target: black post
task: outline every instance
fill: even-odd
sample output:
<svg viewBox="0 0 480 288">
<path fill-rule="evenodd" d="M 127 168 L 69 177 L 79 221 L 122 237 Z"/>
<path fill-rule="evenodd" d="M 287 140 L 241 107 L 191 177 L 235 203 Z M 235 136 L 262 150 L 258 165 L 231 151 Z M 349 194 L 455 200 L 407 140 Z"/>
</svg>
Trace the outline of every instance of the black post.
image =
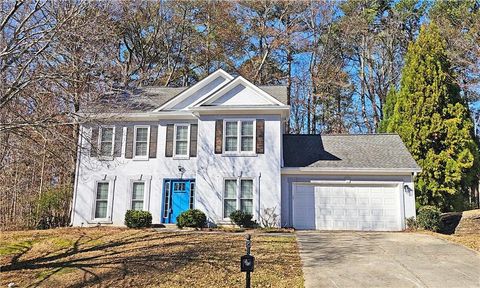
<svg viewBox="0 0 480 288">
<path fill-rule="evenodd" d="M 251 239 L 251 235 L 249 234 L 247 234 L 246 239 L 246 255 L 250 255 Z M 250 288 L 251 287 L 250 280 L 250 273 L 248 270 L 246 273 L 246 288 Z"/>
</svg>

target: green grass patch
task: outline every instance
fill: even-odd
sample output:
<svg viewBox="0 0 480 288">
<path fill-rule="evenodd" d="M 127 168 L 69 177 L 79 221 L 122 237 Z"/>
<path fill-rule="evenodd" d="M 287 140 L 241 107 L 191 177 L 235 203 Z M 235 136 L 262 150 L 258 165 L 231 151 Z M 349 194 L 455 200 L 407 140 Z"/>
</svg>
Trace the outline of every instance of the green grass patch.
<svg viewBox="0 0 480 288">
<path fill-rule="evenodd" d="M 34 242 L 34 241 L 29 240 L 27 241 L 23 241 L 15 243 L 9 244 L 2 244 L 0 247 L 0 256 L 3 256 L 17 254 L 24 252 L 28 250 L 33 246 Z"/>
<path fill-rule="evenodd" d="M 52 244 L 55 245 L 55 248 L 59 248 L 60 249 L 65 248 L 69 248 L 73 246 L 75 241 L 71 239 L 60 238 L 58 237 L 56 238 L 51 239 Z"/>
</svg>

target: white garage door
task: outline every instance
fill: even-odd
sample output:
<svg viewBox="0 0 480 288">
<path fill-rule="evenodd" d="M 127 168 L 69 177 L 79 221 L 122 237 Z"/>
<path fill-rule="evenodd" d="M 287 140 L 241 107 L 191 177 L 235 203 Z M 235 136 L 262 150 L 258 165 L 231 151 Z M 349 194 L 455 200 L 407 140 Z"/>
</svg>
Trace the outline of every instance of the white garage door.
<svg viewBox="0 0 480 288">
<path fill-rule="evenodd" d="M 314 185 L 296 184 L 293 193 L 293 224 L 296 229 L 341 230 L 389 231 L 395 231 L 402 230 L 400 198 L 400 190 L 398 185 Z"/>
</svg>

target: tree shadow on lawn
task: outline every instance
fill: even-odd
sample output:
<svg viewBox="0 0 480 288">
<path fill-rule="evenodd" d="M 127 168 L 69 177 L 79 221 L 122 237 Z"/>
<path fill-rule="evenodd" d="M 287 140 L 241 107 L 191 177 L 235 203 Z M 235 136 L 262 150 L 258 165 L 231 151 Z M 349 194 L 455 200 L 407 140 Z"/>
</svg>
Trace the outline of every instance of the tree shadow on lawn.
<svg viewBox="0 0 480 288">
<path fill-rule="evenodd" d="M 103 235 L 92 238 L 85 234 L 80 235 L 68 249 L 58 249 L 35 256 L 26 255 L 30 248 L 14 256 L 8 265 L 1 267 L 2 273 L 11 278 L 12 282 L 23 283 L 30 286 L 48 285 L 56 284 L 60 286 L 81 287 L 101 284 L 103 286 L 108 283 L 116 285 L 120 282 L 127 286 L 139 286 L 158 283 L 160 278 L 165 279 L 168 274 L 181 272 L 188 276 L 195 277 L 187 271 L 192 268 L 198 273 L 200 268 L 219 273 L 214 277 L 223 277 L 222 275 L 230 273 L 237 273 L 237 257 L 244 253 L 242 237 L 238 236 L 220 236 L 211 234 L 167 233 L 144 232 L 140 230 L 139 233 L 131 234 L 124 237 L 110 239 L 107 243 L 94 244 L 111 235 Z M 275 257 L 268 256 L 263 259 L 264 265 L 274 265 L 276 261 Z"/>
<path fill-rule="evenodd" d="M 29 271 L 41 274 L 29 286 L 38 286 L 56 274 L 60 274 L 63 269 L 67 269 L 83 271 L 83 280 L 78 284 L 78 276 L 71 287 L 80 287 L 117 279 L 124 279 L 130 274 L 142 274 L 147 277 L 150 272 L 160 272 L 165 273 L 174 271 L 206 252 L 204 246 L 194 245 L 189 245 L 188 241 L 175 241 L 177 237 L 185 238 L 184 234 L 168 234 L 148 233 L 143 235 L 139 234 L 88 247 L 84 247 L 109 235 L 104 235 L 85 241 L 85 235 L 79 236 L 70 248 L 63 251 L 55 250 L 30 259 L 20 260 L 30 250 L 31 246 L 12 257 L 10 263 L 0 268 L 3 273 L 11 273 L 20 274 L 27 278 L 32 278 L 27 275 Z"/>
</svg>

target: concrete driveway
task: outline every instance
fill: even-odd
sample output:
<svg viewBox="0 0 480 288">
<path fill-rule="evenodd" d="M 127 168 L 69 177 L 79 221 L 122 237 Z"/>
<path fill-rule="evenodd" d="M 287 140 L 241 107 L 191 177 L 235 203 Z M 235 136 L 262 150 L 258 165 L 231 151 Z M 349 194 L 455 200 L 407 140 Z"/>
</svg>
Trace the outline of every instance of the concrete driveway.
<svg viewBox="0 0 480 288">
<path fill-rule="evenodd" d="M 480 254 L 463 247 L 429 235 L 413 233 L 379 233 L 357 232 L 326 232 L 310 231 L 297 233 L 302 261 L 306 287 L 463 287 L 480 287 Z"/>
</svg>

